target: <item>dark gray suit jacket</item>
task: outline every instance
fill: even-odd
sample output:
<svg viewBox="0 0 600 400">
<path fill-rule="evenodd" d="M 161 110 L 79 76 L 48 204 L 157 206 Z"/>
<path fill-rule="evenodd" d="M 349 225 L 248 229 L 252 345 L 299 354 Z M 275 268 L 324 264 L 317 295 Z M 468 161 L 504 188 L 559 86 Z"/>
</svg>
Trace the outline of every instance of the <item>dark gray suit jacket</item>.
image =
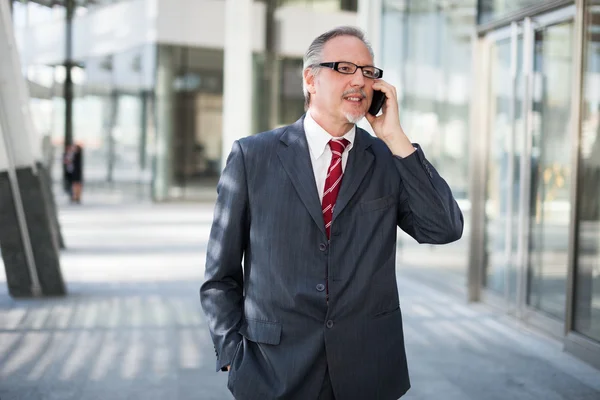
<svg viewBox="0 0 600 400">
<path fill-rule="evenodd" d="M 421 243 L 443 244 L 460 239 L 463 228 L 462 214 L 447 184 L 426 159 L 421 149 L 403 159 L 394 156 L 383 142 L 358 127 L 335 207 L 330 242 L 326 237 L 321 208 L 301 117 L 295 124 L 235 141 L 218 186 L 218 195 L 207 253 L 205 281 L 200 290 L 201 302 L 208 321 L 217 356 L 217 370 L 231 364 L 227 385 L 237 399 L 250 400 L 291 399 L 316 400 L 327 368 L 337 400 L 388 400 L 400 398 L 410 387 L 404 345 L 395 266 L 397 225 Z M 330 297 L 327 305 L 324 287 L 327 274 Z"/>
</svg>

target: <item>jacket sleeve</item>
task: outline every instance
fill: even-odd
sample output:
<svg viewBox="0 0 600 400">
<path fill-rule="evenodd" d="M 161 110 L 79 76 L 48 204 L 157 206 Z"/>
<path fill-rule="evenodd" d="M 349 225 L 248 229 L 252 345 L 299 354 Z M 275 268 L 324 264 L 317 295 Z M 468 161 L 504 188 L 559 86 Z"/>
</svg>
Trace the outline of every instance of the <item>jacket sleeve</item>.
<svg viewBox="0 0 600 400">
<path fill-rule="evenodd" d="M 217 187 L 217 198 L 207 250 L 205 270 L 205 280 L 200 289 L 200 298 L 202 307 L 207 319 L 217 358 L 216 371 L 223 370 L 230 365 L 237 346 L 243 337 L 237 332 L 243 317 L 243 272 L 241 264 L 247 241 L 249 225 L 248 194 L 243 154 L 240 144 L 236 141 L 228 158 Z"/>
<path fill-rule="evenodd" d="M 446 244 L 460 239 L 463 231 L 463 216 L 459 207 L 452 194 L 451 190 L 445 181 L 427 160 L 420 146 L 415 144 L 416 151 L 406 158 L 394 156 L 394 162 L 401 179 L 398 207 L 398 226 L 414 238 L 418 243 L 439 244 Z"/>
</svg>

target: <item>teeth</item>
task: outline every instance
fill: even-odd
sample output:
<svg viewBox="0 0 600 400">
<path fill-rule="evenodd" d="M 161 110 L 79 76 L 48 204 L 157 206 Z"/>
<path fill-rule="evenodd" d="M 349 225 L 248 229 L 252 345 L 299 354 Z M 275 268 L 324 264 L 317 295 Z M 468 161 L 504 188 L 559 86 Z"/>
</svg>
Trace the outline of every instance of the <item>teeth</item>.
<svg viewBox="0 0 600 400">
<path fill-rule="evenodd" d="M 355 97 L 350 97 L 346 99 L 349 99 L 347 100 L 355 101 L 359 101 L 362 99 Z"/>
</svg>

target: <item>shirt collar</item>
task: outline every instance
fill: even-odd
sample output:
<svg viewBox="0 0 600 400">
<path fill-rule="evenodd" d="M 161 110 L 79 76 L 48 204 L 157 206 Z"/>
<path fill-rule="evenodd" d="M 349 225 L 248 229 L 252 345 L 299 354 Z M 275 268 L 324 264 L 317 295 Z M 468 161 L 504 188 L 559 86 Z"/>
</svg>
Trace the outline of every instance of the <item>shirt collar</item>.
<svg viewBox="0 0 600 400">
<path fill-rule="evenodd" d="M 328 144 L 331 139 L 341 139 L 331 135 L 316 122 L 311 116 L 309 111 L 307 111 L 304 121 L 304 128 L 308 144 L 311 154 L 314 159 L 320 158 L 324 152 Z M 349 145 L 345 148 L 349 151 L 352 149 L 355 138 L 356 130 L 356 125 L 353 125 L 351 129 L 341 137 L 349 141 Z"/>
</svg>

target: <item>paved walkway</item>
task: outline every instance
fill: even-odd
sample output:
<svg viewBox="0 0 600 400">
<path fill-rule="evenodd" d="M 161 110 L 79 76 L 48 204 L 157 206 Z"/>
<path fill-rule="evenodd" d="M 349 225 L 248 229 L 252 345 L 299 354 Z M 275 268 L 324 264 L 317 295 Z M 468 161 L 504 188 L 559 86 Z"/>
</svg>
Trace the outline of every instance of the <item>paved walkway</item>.
<svg viewBox="0 0 600 400">
<path fill-rule="evenodd" d="M 214 372 L 214 353 L 199 304 L 198 290 L 202 280 L 205 248 L 211 220 L 212 206 L 183 204 L 123 206 L 85 205 L 79 206 L 62 205 L 60 216 L 68 248 L 62 255 L 62 270 L 70 294 L 65 298 L 15 301 L 7 295 L 4 270 L 0 270 L 0 400 L 180 399 L 232 399 L 226 388 L 226 374 Z M 418 282 L 399 269 L 399 287 L 405 322 L 407 348 L 413 387 L 403 399 L 486 400 L 600 400 L 600 372 L 563 352 L 560 343 L 529 331 L 480 304 L 468 305 L 447 293 L 440 293 Z"/>
</svg>

